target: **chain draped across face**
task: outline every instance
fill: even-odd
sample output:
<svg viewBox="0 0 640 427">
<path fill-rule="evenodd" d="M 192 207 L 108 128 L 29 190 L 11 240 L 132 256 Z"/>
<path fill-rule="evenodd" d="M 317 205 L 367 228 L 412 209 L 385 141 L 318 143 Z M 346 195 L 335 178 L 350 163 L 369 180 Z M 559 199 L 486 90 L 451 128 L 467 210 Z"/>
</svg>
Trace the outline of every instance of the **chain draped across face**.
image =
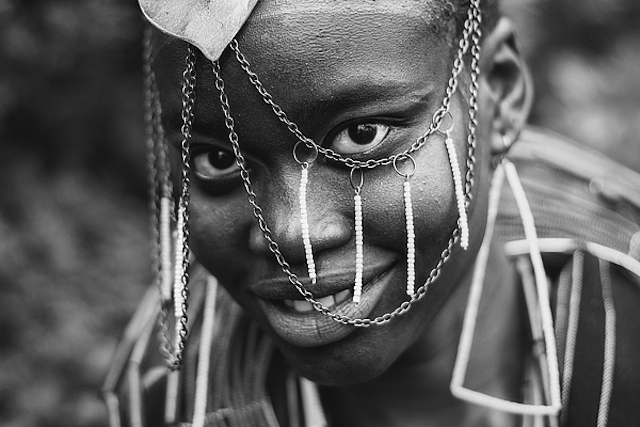
<svg viewBox="0 0 640 427">
<path fill-rule="evenodd" d="M 341 155 L 331 149 L 318 144 L 303 134 L 296 123 L 292 122 L 264 86 L 234 38 L 229 46 L 253 86 L 276 116 L 298 140 L 292 149 L 292 157 L 301 168 L 299 195 L 301 238 L 303 243 L 308 276 L 313 285 L 318 281 L 309 229 L 306 197 L 309 180 L 308 171 L 319 155 L 350 169 L 350 183 L 354 191 L 355 270 L 353 300 L 356 305 L 360 302 L 364 264 L 362 194 L 365 184 L 365 172 L 380 167 L 391 167 L 403 180 L 403 199 L 406 225 L 407 273 L 406 292 L 409 298 L 392 311 L 374 318 L 356 318 L 335 313 L 316 300 L 292 271 L 273 236 L 259 204 L 240 145 L 218 61 L 211 63 L 229 139 L 246 193 L 259 227 L 273 255 L 290 282 L 314 309 L 340 323 L 361 327 L 384 324 L 408 311 L 414 303 L 422 299 L 450 256 L 455 241 L 459 239 L 462 248 L 467 249 L 469 242 L 467 211 L 471 201 L 474 176 L 477 120 L 477 105 L 481 26 L 480 0 L 470 0 L 461 38 L 441 106 L 434 114 L 428 130 L 405 150 L 389 157 L 362 161 Z M 457 225 L 424 284 L 415 290 L 415 233 L 410 181 L 416 170 L 416 163 L 412 155 L 425 145 L 429 138 L 437 132 L 445 135 L 445 143 L 452 172 L 458 216 Z M 177 212 L 174 252 L 175 256 L 173 301 L 176 320 L 175 342 L 172 346 L 167 338 L 163 339 L 163 351 L 170 367 L 179 366 L 187 330 L 186 314 L 188 290 L 189 247 L 188 241 L 190 150 L 190 138 L 195 98 L 195 49 L 189 45 L 182 85 L 182 136 L 181 151 L 182 165 L 180 197 Z M 147 115 L 150 152 L 149 168 L 152 193 L 152 208 L 158 245 L 158 280 L 163 298 L 163 309 L 168 303 L 168 283 L 170 256 L 164 248 L 171 239 L 169 224 L 173 207 L 170 201 L 171 190 L 166 156 L 159 117 L 161 113 L 155 81 L 150 65 L 145 65 Z M 458 88 L 459 79 L 464 67 L 465 55 L 470 51 L 469 114 L 464 182 L 451 134 L 454 121 L 450 111 L 451 101 Z M 150 62 L 150 49 L 144 56 Z M 167 332 L 166 320 L 161 329 Z"/>
</svg>

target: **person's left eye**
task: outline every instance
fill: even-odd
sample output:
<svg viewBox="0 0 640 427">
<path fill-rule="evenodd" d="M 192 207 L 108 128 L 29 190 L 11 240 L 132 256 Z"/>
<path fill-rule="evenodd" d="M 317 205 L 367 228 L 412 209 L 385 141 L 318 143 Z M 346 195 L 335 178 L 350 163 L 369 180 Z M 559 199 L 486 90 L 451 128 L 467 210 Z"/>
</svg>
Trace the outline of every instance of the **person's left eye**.
<svg viewBox="0 0 640 427">
<path fill-rule="evenodd" d="M 340 154 L 346 155 L 364 152 L 372 149 L 384 141 L 390 130 L 390 126 L 380 123 L 361 123 L 359 124 L 350 124 L 340 131 L 329 143 L 328 147 Z"/>
</svg>

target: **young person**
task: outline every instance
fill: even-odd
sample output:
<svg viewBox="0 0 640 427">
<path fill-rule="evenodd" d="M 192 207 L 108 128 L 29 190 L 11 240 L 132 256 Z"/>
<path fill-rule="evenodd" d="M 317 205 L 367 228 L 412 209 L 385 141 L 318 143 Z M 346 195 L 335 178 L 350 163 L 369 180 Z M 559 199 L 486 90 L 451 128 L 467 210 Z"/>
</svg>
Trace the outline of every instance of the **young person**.
<svg viewBox="0 0 640 427">
<path fill-rule="evenodd" d="M 151 187 L 156 234 L 158 281 L 133 321 L 104 389 L 113 415 L 132 425 L 408 426 L 633 425 L 640 423 L 640 381 L 637 363 L 640 291 L 638 176 L 555 136 L 524 128 L 531 103 L 531 85 L 510 24 L 491 1 L 344 0 L 266 0 L 210 3 L 141 1 L 142 11 L 157 28 L 147 33 L 145 56 Z M 151 340 L 159 317 L 161 349 L 167 369 L 154 361 Z"/>
</svg>

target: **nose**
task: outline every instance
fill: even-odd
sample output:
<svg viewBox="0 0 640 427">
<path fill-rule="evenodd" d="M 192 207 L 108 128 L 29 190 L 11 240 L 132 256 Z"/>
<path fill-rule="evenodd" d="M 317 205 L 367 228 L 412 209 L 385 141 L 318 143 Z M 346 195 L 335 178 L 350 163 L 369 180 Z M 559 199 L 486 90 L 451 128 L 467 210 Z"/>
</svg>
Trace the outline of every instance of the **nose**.
<svg viewBox="0 0 640 427">
<path fill-rule="evenodd" d="M 250 246 L 253 253 L 273 257 L 272 253 L 276 247 L 290 265 L 304 264 L 306 260 L 303 233 L 301 203 L 300 199 L 302 168 L 289 165 L 288 172 L 284 173 L 272 174 L 272 179 L 265 185 L 261 185 L 260 194 L 257 194 L 257 202 L 261 209 L 260 213 L 264 221 L 261 225 L 257 219 L 251 229 L 250 238 Z M 351 241 L 353 234 L 353 222 L 349 215 L 350 210 L 345 193 L 348 192 L 348 180 L 338 180 L 330 175 L 336 173 L 321 165 L 312 165 L 308 170 L 308 179 L 305 198 L 309 238 L 316 261 L 323 256 L 324 252 L 340 247 Z M 269 227 L 267 234 L 272 238 L 273 244 L 265 236 L 265 227 Z"/>
</svg>

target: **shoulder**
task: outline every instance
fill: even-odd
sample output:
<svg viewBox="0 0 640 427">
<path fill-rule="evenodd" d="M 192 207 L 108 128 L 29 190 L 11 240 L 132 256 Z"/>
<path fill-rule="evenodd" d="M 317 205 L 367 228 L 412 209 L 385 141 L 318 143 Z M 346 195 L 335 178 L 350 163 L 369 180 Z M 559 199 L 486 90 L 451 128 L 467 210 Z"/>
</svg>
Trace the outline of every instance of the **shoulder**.
<svg viewBox="0 0 640 427">
<path fill-rule="evenodd" d="M 551 305 L 554 312 L 564 411 L 568 415 L 569 425 L 595 425 L 598 417 L 606 417 L 609 425 L 640 425 L 640 341 L 640 204 L 640 175 L 581 145 L 553 134 L 530 129 L 525 131 L 509 156 L 516 166 L 533 214 L 539 244 L 547 272 L 554 286 L 551 292 Z M 510 189 L 504 188 L 502 196 L 497 232 L 511 256 L 528 256 L 528 246 L 525 240 L 520 214 Z"/>
<path fill-rule="evenodd" d="M 582 145 L 552 133 L 530 128 L 525 130 L 509 154 L 509 158 L 515 163 L 534 215 L 539 238 L 570 238 L 580 242 L 593 242 L 630 255 L 640 262 L 640 174 L 633 171 Z M 501 202 L 501 210 L 498 219 L 498 233 L 505 241 L 523 238 L 517 208 L 511 192 L 505 189 Z"/>
</svg>

